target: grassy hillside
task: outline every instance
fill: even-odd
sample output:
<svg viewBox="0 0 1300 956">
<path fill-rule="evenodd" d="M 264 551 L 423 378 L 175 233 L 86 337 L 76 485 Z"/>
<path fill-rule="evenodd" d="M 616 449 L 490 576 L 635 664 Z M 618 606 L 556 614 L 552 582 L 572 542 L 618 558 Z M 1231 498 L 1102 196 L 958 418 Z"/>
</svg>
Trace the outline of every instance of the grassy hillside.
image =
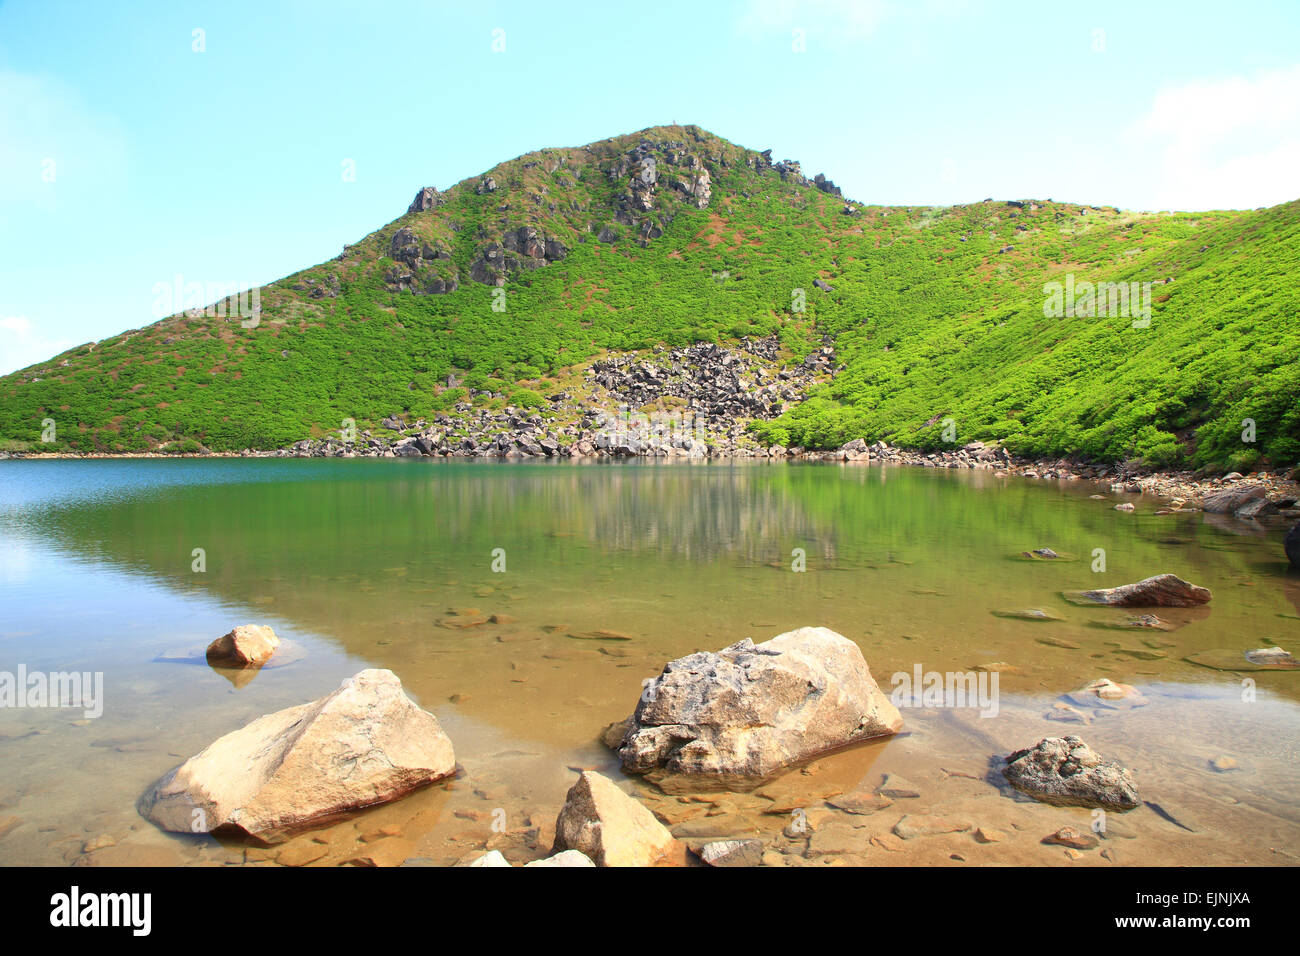
<svg viewBox="0 0 1300 956">
<path fill-rule="evenodd" d="M 1049 201 L 903 209 L 849 204 L 791 167 L 692 127 L 659 127 L 583 147 L 532 152 L 415 203 L 411 210 L 332 259 L 262 289 L 259 326 L 242 328 L 239 316 L 172 316 L 0 379 L 0 450 L 266 449 L 338 431 L 343 418 L 371 428 L 393 412 L 427 417 L 470 399 L 479 405 L 528 404 L 575 381 L 574 368 L 606 351 L 778 334 L 792 361 L 831 340 L 845 370 L 784 417 L 754 425 L 757 439 L 770 443 L 836 446 L 856 436 L 928 448 L 944 441 L 999 440 L 1017 452 L 1237 467 L 1300 461 L 1300 295 L 1288 278 L 1300 270 L 1300 201 L 1262 211 L 1159 215 Z M 1044 283 L 1153 282 L 1150 326 L 1136 329 L 1130 316 L 1046 317 Z M 56 421 L 57 441 L 41 443 L 42 420 Z M 1254 420 L 1256 442 L 1242 442 L 1243 419 Z"/>
</svg>

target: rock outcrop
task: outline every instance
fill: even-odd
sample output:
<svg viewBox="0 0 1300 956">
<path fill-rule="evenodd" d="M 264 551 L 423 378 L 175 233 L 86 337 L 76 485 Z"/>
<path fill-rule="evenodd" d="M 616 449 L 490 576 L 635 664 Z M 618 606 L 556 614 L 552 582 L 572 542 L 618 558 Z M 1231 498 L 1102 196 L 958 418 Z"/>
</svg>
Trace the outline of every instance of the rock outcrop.
<svg viewBox="0 0 1300 956">
<path fill-rule="evenodd" d="M 262 625 L 240 625 L 211 643 L 206 650 L 206 657 L 209 664 L 216 667 L 238 668 L 259 667 L 272 657 L 280 642 L 271 627 Z"/>
<path fill-rule="evenodd" d="M 670 662 L 658 678 L 648 682 L 618 752 L 625 771 L 643 774 L 660 768 L 672 773 L 762 778 L 798 761 L 847 745 L 896 732 L 903 726 L 900 713 L 876 684 L 857 644 L 824 627 L 804 627 L 756 645 L 749 638 L 716 653 L 700 652 Z"/>
<path fill-rule="evenodd" d="M 1033 747 L 1013 753 L 1008 757 L 1003 773 L 1012 786 L 1045 803 L 1126 810 L 1136 807 L 1140 801 L 1131 772 L 1112 761 L 1104 760 L 1076 735 L 1060 738 L 1045 738 Z"/>
<path fill-rule="evenodd" d="M 667 860 L 677 853 L 679 846 L 671 834 L 647 808 L 625 793 L 606 777 L 593 771 L 584 771 L 568 793 L 565 803 L 557 819 L 553 855 L 576 849 L 600 867 L 630 866 L 652 866 Z"/>
<path fill-rule="evenodd" d="M 424 187 L 418 190 L 414 199 L 408 208 L 408 214 L 430 210 L 443 204 L 445 198 L 435 187 Z"/>
<path fill-rule="evenodd" d="M 221 738 L 162 778 L 142 798 L 139 812 L 162 828 L 180 833 L 209 832 L 250 836 L 273 843 L 289 833 L 325 822 L 350 811 L 387 802 L 456 772 L 453 747 L 434 716 L 418 708 L 406 695 L 392 671 L 368 669 L 344 681 L 338 690 L 319 700 L 266 715 Z"/>
<path fill-rule="evenodd" d="M 1209 589 L 1191 584 L 1172 574 L 1167 573 L 1148 578 L 1138 582 L 1113 588 L 1071 592 L 1066 595 L 1080 603 L 1090 603 L 1120 607 L 1189 607 L 1203 605 L 1211 600 L 1212 594 Z"/>
</svg>

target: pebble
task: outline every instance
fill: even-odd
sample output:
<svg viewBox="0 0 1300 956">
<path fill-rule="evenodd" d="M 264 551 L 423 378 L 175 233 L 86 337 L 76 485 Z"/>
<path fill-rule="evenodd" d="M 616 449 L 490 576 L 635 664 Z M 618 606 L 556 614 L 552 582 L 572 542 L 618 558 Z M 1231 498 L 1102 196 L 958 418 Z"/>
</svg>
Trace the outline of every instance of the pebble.
<svg viewBox="0 0 1300 956">
<path fill-rule="evenodd" d="M 1099 845 L 1099 839 L 1090 833 L 1084 832 L 1072 826 L 1066 826 L 1042 839 L 1042 843 L 1059 845 L 1079 850 L 1093 849 Z"/>
</svg>

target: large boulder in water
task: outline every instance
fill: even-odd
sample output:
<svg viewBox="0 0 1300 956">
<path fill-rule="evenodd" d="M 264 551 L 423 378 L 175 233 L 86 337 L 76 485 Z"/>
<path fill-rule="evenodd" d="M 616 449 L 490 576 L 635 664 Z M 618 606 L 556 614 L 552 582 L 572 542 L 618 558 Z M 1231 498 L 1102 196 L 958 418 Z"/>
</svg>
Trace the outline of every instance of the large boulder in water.
<svg viewBox="0 0 1300 956">
<path fill-rule="evenodd" d="M 900 731 L 902 716 L 876 684 L 857 644 L 824 627 L 804 627 L 756 645 L 749 638 L 716 653 L 698 652 L 668 663 L 659 677 L 647 684 L 618 750 L 624 770 L 639 774 L 662 768 L 672 773 L 762 778 L 793 763 L 839 747 Z"/>
<path fill-rule="evenodd" d="M 1287 534 L 1284 544 L 1285 552 L 1292 566 L 1296 568 L 1300 569 L 1300 521 Z"/>
<path fill-rule="evenodd" d="M 1138 806 L 1140 801 L 1131 772 L 1113 761 L 1104 760 L 1076 735 L 1060 738 L 1045 738 L 1033 747 L 1015 752 L 1006 758 L 1007 764 L 1003 770 L 1004 775 L 1013 786 L 1041 801 L 1056 804 L 1127 810 Z"/>
<path fill-rule="evenodd" d="M 214 832 L 248 835 L 267 842 L 353 810 L 387 802 L 455 772 L 454 748 L 434 716 L 417 707 L 405 694 L 397 677 L 389 670 L 367 669 L 344 681 L 338 689 L 322 699 L 266 715 L 221 738 L 162 778 L 141 800 L 140 813 L 165 829 L 178 832 Z"/>
<path fill-rule="evenodd" d="M 1255 483 L 1239 483 L 1209 495 L 1202 502 L 1203 512 L 1214 514 L 1233 514 L 1256 499 L 1265 498 L 1266 490 L 1262 485 Z"/>
<path fill-rule="evenodd" d="M 1172 574 L 1167 573 L 1154 576 L 1135 583 L 1112 588 L 1067 593 L 1067 597 L 1079 603 L 1089 603 L 1122 607 L 1187 607 L 1203 605 L 1211 600 L 1212 594 L 1209 589 L 1191 584 Z"/>
</svg>

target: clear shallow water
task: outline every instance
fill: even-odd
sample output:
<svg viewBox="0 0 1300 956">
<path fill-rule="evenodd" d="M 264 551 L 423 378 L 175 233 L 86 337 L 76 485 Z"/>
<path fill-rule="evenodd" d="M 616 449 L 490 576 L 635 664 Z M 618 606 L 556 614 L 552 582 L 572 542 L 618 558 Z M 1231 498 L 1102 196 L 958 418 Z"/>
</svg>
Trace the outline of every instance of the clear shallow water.
<svg viewBox="0 0 1300 956">
<path fill-rule="evenodd" d="M 899 671 L 960 671 L 1000 664 L 1000 715 L 983 720 L 973 711 L 906 709 L 909 734 L 823 759 L 784 778 L 816 813 L 826 792 L 876 786 L 883 772 L 903 772 L 923 793 L 870 816 L 829 815 L 815 861 L 867 858 L 876 863 L 1071 862 L 1038 840 L 1066 822 L 1088 827 L 1088 811 L 1054 809 L 1013 797 L 989 775 L 990 758 L 1048 736 L 1074 732 L 1135 770 L 1142 792 L 1185 825 L 1179 828 L 1145 807 L 1123 817 L 1134 836 L 1114 845 L 1119 863 L 1291 863 L 1300 849 L 1299 674 L 1217 672 L 1183 660 L 1198 651 L 1298 646 L 1300 579 L 1287 573 L 1278 535 L 1201 515 L 1156 516 L 1147 500 L 1131 516 L 1090 498 L 1094 485 L 1033 482 L 978 472 L 811 464 L 536 463 L 322 460 L 135 460 L 0 462 L 0 670 L 104 672 L 105 712 L 95 720 L 66 709 L 0 709 L 0 831 L 0 863 L 226 863 L 274 859 L 278 853 L 160 833 L 135 813 L 135 801 L 152 781 L 214 739 L 264 713 L 321 696 L 362 667 L 387 667 L 445 724 L 465 771 L 457 780 L 294 842 L 327 840 L 319 863 L 341 862 L 374 849 L 447 863 L 491 844 L 516 861 L 542 855 L 574 766 L 595 766 L 617 776 L 615 759 L 594 740 L 604 725 L 631 712 L 642 681 L 673 657 L 817 623 L 857 640 L 882 687 Z M 1127 612 L 1068 605 L 1061 590 L 1117 585 L 1168 570 L 1215 591 L 1209 609 L 1160 611 L 1179 628 L 1169 633 L 1106 629 Z M 806 852 L 764 795 L 717 794 L 688 803 L 638 783 L 639 795 L 690 836 L 756 833 L 793 859 Z M 198 650 L 237 623 L 268 623 L 303 652 L 292 664 L 264 669 L 241 687 L 204 666 L 154 660 L 174 650 Z M 1062 693 L 1101 676 L 1138 685 L 1152 704 L 1079 726 L 1044 719 Z M 966 833 L 874 846 L 904 812 L 941 814 L 1007 831 L 1014 838 L 986 847 Z M 994 611 L 1041 607 L 1064 620 L 1038 623 L 995 616 Z M 1019 553 L 1046 545 L 1070 560 L 1029 563 Z M 1217 774 L 1207 761 L 1231 755 L 1240 769 Z M 807 572 L 791 572 L 792 549 L 806 551 Z M 1242 677 L 1255 679 L 1256 700 L 1242 702 Z M 82 845 L 104 837 L 115 844 L 86 856 Z M 1092 572 L 1093 549 L 1105 549 L 1107 571 Z M 206 572 L 192 571 L 194 548 L 206 551 Z M 603 629 L 630 640 L 577 639 Z M 394 832 L 383 841 L 359 842 L 381 826 Z M 492 572 L 494 549 L 504 549 L 505 573 Z M 1094 850 L 1077 862 L 1111 865 Z"/>
</svg>

